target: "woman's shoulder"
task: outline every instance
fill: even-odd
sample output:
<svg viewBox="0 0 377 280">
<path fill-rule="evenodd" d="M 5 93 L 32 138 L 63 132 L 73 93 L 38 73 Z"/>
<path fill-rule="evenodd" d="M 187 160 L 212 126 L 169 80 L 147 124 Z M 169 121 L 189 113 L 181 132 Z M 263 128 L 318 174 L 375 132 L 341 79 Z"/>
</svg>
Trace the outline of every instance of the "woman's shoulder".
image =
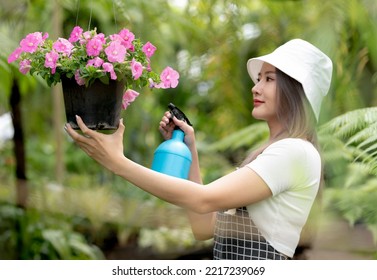
<svg viewBox="0 0 377 280">
<path fill-rule="evenodd" d="M 285 138 L 278 140 L 269 145 L 268 147 L 281 146 L 300 146 L 308 148 L 313 147 L 311 148 L 315 148 L 313 144 L 310 142 L 304 139 L 300 138 Z"/>
<path fill-rule="evenodd" d="M 319 153 L 316 147 L 310 142 L 301 138 L 285 138 L 277 141 L 269 145 L 265 150 L 267 152 L 272 150 L 284 152 L 285 151 L 291 155 L 292 156 L 296 155 L 298 156 L 309 155 L 307 154 L 314 156 L 319 156 Z"/>
</svg>

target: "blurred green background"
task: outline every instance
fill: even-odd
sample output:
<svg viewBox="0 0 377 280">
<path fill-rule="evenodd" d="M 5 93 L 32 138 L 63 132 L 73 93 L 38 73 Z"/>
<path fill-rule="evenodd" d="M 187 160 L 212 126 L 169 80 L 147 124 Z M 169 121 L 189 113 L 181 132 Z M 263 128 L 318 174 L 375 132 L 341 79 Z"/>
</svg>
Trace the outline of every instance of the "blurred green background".
<svg viewBox="0 0 377 280">
<path fill-rule="evenodd" d="M 332 86 L 323 104 L 318 129 L 325 166 L 325 183 L 301 240 L 296 258 L 358 258 L 377 259 L 377 123 L 377 2 L 373 0 L 336 0 L 319 2 L 315 0 L 252 0 L 153 0 L 56 0 L 52 1 L 32 0 L 0 0 L 0 225 L 0 259 L 150 259 L 211 258 L 211 241 L 199 242 L 193 239 L 184 211 L 142 192 L 127 182 L 107 172 L 75 146 L 63 131 L 65 117 L 60 84 L 51 90 L 41 79 L 19 74 L 16 64 L 7 64 L 7 57 L 28 33 L 37 31 L 48 32 L 51 38 L 67 37 L 74 26 L 79 25 L 86 29 L 97 27 L 98 31 L 107 34 L 117 33 L 121 28 L 128 28 L 145 42 L 150 40 L 158 49 L 152 60 L 155 70 L 160 72 L 167 64 L 180 71 L 180 84 L 176 89 L 162 90 L 144 90 L 138 98 L 123 114 L 126 126 L 124 141 L 126 155 L 140 164 L 150 166 L 154 150 L 162 140 L 158 132 L 159 121 L 169 102 L 173 102 L 188 115 L 196 130 L 204 182 L 209 182 L 234 169 L 246 153 L 264 141 L 267 136 L 266 125 L 251 118 L 252 103 L 251 90 L 253 84 L 246 71 L 246 61 L 251 57 L 265 54 L 293 37 L 308 40 L 328 54 L 334 63 Z M 344 230 L 351 233 L 343 242 L 350 245 L 346 256 L 330 254 L 345 249 L 339 237 L 344 237 Z M 320 244 L 318 240 L 327 240 L 327 255 L 313 254 Z M 330 245 L 332 238 L 341 242 L 338 246 Z"/>
</svg>

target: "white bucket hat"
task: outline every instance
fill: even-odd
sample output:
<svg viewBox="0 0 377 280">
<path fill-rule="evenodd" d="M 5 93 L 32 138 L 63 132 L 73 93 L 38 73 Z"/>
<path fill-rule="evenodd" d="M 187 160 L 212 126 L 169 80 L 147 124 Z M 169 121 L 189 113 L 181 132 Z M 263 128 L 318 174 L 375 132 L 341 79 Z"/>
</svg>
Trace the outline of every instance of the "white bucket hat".
<svg viewBox="0 0 377 280">
<path fill-rule="evenodd" d="M 332 62 L 328 56 L 311 44 L 301 39 L 294 39 L 282 45 L 270 54 L 254 58 L 248 60 L 247 65 L 248 73 L 255 84 L 257 83 L 258 75 L 264 62 L 266 62 L 274 66 L 283 72 L 301 83 L 307 98 L 314 112 L 316 118 L 318 121 L 322 100 L 329 90 L 332 76 Z"/>
</svg>

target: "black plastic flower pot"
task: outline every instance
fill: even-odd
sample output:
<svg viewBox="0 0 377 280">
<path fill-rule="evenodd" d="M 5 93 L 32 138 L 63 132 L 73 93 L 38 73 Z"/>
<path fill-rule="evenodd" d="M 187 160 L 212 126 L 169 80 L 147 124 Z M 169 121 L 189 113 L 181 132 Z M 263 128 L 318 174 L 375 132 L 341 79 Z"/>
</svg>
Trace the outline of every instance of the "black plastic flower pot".
<svg viewBox="0 0 377 280">
<path fill-rule="evenodd" d="M 62 83 L 66 115 L 67 121 L 73 129 L 79 129 L 76 120 L 76 115 L 80 116 L 88 128 L 95 130 L 114 130 L 118 128 L 122 107 L 122 99 L 124 87 L 124 83 L 118 81 L 110 80 L 109 84 L 104 84 L 99 80 L 95 80 L 94 83 L 87 87 L 85 85 L 81 86 L 76 83 L 75 79 L 62 78 Z"/>
</svg>

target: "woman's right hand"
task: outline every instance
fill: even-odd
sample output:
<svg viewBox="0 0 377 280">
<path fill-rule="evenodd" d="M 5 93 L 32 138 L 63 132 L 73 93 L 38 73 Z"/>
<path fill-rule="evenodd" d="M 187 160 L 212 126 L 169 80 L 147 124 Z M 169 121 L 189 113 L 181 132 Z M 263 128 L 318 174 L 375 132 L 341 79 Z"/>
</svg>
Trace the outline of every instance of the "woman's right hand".
<svg viewBox="0 0 377 280">
<path fill-rule="evenodd" d="M 167 111 L 162 118 L 160 122 L 159 129 L 160 132 L 165 140 L 167 140 L 171 138 L 173 133 L 174 128 L 177 126 L 184 132 L 185 136 L 184 141 L 188 147 L 191 147 L 195 142 L 195 135 L 193 127 L 189 125 L 184 121 L 178 120 L 174 115 L 173 119 L 171 113 Z"/>
</svg>

